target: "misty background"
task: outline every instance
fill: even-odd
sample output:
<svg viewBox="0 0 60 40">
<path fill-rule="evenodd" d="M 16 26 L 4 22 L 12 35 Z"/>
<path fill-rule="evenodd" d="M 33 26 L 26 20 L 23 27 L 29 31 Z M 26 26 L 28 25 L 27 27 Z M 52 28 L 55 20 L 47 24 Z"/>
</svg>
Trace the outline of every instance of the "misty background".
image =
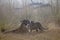
<svg viewBox="0 0 60 40">
<path fill-rule="evenodd" d="M 42 25 L 47 27 L 48 23 L 53 22 L 59 24 L 60 20 L 60 0 L 0 0 L 0 28 L 4 28 L 10 30 L 15 29 L 21 26 L 19 25 L 21 24 L 20 21 L 26 19 L 31 20 L 36 22 L 40 22 Z"/>
</svg>

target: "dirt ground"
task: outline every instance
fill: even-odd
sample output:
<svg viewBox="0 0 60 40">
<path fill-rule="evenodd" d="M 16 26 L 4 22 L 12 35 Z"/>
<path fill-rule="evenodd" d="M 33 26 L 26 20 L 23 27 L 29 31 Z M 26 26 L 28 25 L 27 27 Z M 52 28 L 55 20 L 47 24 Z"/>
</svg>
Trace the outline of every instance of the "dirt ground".
<svg viewBox="0 0 60 40">
<path fill-rule="evenodd" d="M 47 31 L 48 32 L 36 33 L 35 31 L 34 33 L 16 34 L 16 33 L 8 33 L 8 34 L 2 34 L 1 36 L 3 37 L 1 37 L 1 40 L 60 40 L 60 29 L 57 29 L 53 31 Z M 3 35 L 3 36 L 2 35 Z"/>
<path fill-rule="evenodd" d="M 40 32 L 36 33 L 38 32 L 26 33 L 22 34 L 18 33 L 9 33 L 5 34 L 1 33 L 0 35 L 0 37 L 1 35 L 0 40 L 60 40 L 60 27 L 56 27 L 56 28 L 53 29 L 53 28 L 50 30 L 44 32 Z M 52 23 L 52 25 L 53 25 L 53 24 Z"/>
</svg>

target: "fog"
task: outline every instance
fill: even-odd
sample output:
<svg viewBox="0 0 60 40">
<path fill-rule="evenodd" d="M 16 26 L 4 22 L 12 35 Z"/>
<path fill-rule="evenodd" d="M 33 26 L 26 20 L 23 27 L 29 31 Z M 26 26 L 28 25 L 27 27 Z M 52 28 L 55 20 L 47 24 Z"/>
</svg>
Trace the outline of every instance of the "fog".
<svg viewBox="0 0 60 40">
<path fill-rule="evenodd" d="M 20 21 L 24 19 L 29 19 L 30 20 L 42 22 L 41 23 L 43 26 L 46 26 L 48 22 L 52 22 L 52 20 L 54 20 L 55 19 L 56 7 L 58 7 L 56 6 L 56 0 L 52 0 L 52 3 L 51 3 L 51 0 L 32 0 L 32 1 L 31 0 L 0 0 L 0 19 L 1 21 L 0 22 L 1 22 L 0 24 L 5 26 L 4 27 L 11 29 L 12 28 L 14 29 L 15 28 L 19 27 L 20 25 Z M 34 7 L 34 6 L 37 6 L 37 7 Z M 40 4 L 41 3 L 41 4 Z M 37 5 L 38 5 L 38 6 Z"/>
</svg>

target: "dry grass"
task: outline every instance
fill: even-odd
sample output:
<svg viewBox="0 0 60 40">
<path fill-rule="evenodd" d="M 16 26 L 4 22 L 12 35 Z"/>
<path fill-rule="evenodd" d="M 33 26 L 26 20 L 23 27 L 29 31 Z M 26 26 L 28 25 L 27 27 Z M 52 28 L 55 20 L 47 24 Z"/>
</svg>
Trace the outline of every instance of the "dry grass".
<svg viewBox="0 0 60 40">
<path fill-rule="evenodd" d="M 42 33 L 36 33 L 36 32 L 33 32 L 34 33 L 16 34 L 16 33 L 7 33 L 7 34 L 2 34 L 2 33 L 0 34 L 1 37 L 0 38 L 1 40 L 60 40 L 60 28 L 59 27 L 56 27 L 55 28 L 53 26 L 55 26 L 53 23 L 52 24 L 51 23 L 49 25 L 50 26 L 49 28 L 50 28 L 50 29 L 47 31 L 46 32 L 42 32 Z M 51 26 L 52 26 L 52 27 Z M 51 28 L 50 27 L 51 27 Z M 51 28 L 52 28 L 52 29 Z M 51 29 L 51 30 L 50 30 Z"/>
<path fill-rule="evenodd" d="M 57 31 L 52 31 L 41 33 L 36 33 L 32 34 L 34 33 L 30 34 L 22 34 L 24 35 L 20 34 L 12 34 L 14 33 L 3 34 L 3 37 L 2 35 L 1 40 L 60 40 L 60 31 L 55 30 Z"/>
</svg>

